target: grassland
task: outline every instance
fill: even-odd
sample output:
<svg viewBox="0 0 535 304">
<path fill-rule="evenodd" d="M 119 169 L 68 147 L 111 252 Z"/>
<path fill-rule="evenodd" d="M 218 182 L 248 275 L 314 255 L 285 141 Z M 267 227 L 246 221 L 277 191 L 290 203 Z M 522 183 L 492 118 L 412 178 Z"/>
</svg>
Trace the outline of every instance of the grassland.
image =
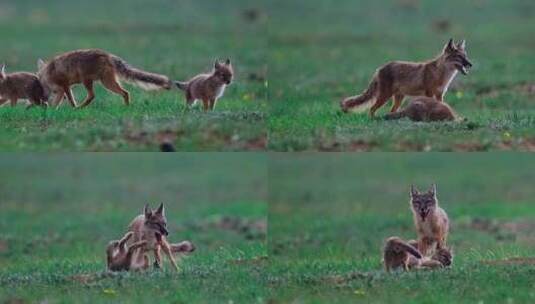
<svg viewBox="0 0 535 304">
<path fill-rule="evenodd" d="M 291 1 L 270 1 L 269 45 L 270 87 L 269 147 L 273 150 L 282 151 L 320 150 L 335 151 L 453 151 L 534 150 L 535 141 L 534 75 L 535 71 L 533 35 L 535 31 L 535 2 L 522 0 L 448 1 L 390 0 L 386 1 L 316 0 L 295 0 Z M 436 56 L 450 37 L 467 40 L 467 51 L 475 66 L 468 76 L 458 76 L 445 98 L 468 123 L 441 123 L 425 124 L 406 121 L 391 122 L 371 120 L 366 114 L 343 115 L 339 109 L 341 99 L 362 92 L 367 86 L 376 68 L 391 60 L 422 61 Z M 391 109 L 387 104 L 381 113 Z"/>
<path fill-rule="evenodd" d="M 22 105 L 14 109 L 7 107 L 0 108 L 0 151 L 157 151 L 161 142 L 171 142 L 178 151 L 213 151 L 260 150 L 265 148 L 267 135 L 265 126 L 267 89 L 267 72 L 265 31 L 267 18 L 259 6 L 242 0 L 234 0 L 222 2 L 206 0 L 197 1 L 135 0 L 103 1 L 74 1 L 62 0 L 46 1 L 30 0 L 25 1 L 3 1 L 0 5 L 0 33 L 3 38 L 0 59 L 7 64 L 7 71 L 36 71 L 37 58 L 49 59 L 61 52 L 82 48 L 101 48 L 120 56 L 135 66 L 182 80 L 210 70 L 216 58 L 232 58 L 236 71 L 236 79 L 212 113 L 204 113 L 198 109 L 186 110 L 184 96 L 178 91 L 155 93 L 147 93 L 136 87 L 126 85 L 132 96 L 132 105 L 125 108 L 120 97 L 107 92 L 99 84 L 96 92 L 97 98 L 89 108 L 75 111 L 65 103 L 59 110 L 34 109 L 26 111 Z M 77 101 L 85 99 L 85 90 L 76 86 L 75 93 Z"/>
<path fill-rule="evenodd" d="M 534 176 L 533 156 L 528 154 L 464 153 L 399 154 L 365 153 L 356 155 L 342 154 L 310 154 L 300 155 L 274 154 L 270 157 L 269 242 L 271 289 L 273 296 L 281 302 L 304 303 L 346 303 L 351 302 L 380 303 L 529 303 L 534 301 L 533 286 L 534 263 L 535 249 L 534 220 L 535 216 L 533 180 Z M 409 184 L 414 183 L 424 191 L 433 182 L 438 183 L 438 199 L 452 221 L 449 243 L 454 249 L 455 255 L 453 267 L 445 270 L 387 274 L 382 269 L 380 251 L 385 238 L 396 235 L 406 239 L 415 237 L 409 205 Z"/>
<path fill-rule="evenodd" d="M 1 172 L 0 203 L 0 303 L 145 303 L 149 302 L 186 303 L 210 303 L 216 302 L 252 303 L 263 302 L 265 298 L 265 285 L 262 273 L 267 253 L 265 238 L 266 231 L 267 195 L 265 156 L 249 154 L 185 154 L 178 156 L 161 156 L 142 154 L 115 153 L 111 154 L 0 155 Z M 197 251 L 182 260 L 180 273 L 175 273 L 164 259 L 164 269 L 138 273 L 108 275 L 105 271 L 105 247 L 108 241 L 120 237 L 133 217 L 140 213 L 145 203 L 155 204 L 165 202 L 171 242 L 188 239 L 197 245 Z"/>
</svg>

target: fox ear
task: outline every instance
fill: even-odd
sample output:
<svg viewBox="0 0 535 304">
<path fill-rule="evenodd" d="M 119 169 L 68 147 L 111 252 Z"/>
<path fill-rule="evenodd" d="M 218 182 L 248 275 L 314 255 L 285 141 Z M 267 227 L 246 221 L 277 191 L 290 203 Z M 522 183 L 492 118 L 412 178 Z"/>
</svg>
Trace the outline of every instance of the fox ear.
<svg viewBox="0 0 535 304">
<path fill-rule="evenodd" d="M 462 40 L 461 41 L 457 43 L 457 48 L 461 50 L 464 50 L 466 46 L 466 42 L 464 39 Z"/>
<path fill-rule="evenodd" d="M 6 77 L 5 72 L 5 64 L 2 64 L 2 66 L 0 72 L 0 79 L 2 79 Z"/>
<path fill-rule="evenodd" d="M 45 62 L 41 59 L 39 58 L 37 62 L 37 64 L 38 70 L 42 69 L 45 65 Z"/>
<path fill-rule="evenodd" d="M 455 48 L 454 44 L 453 39 L 450 39 L 446 45 L 445 44 L 443 52 L 450 52 L 455 50 Z"/>
<path fill-rule="evenodd" d="M 214 64 L 214 68 L 218 69 L 219 68 L 221 67 L 221 63 L 220 65 L 219 60 L 216 60 Z"/>
<path fill-rule="evenodd" d="M 231 63 L 231 61 L 228 57 L 225 62 L 226 65 L 230 65 Z"/>
<path fill-rule="evenodd" d="M 436 195 L 436 185 L 437 184 L 433 183 L 430 188 L 428 192 L 434 195 L 435 197 Z"/>
<path fill-rule="evenodd" d="M 419 192 L 414 185 L 411 184 L 410 192 L 411 196 L 411 197 L 416 195 L 420 193 Z"/>
<path fill-rule="evenodd" d="M 144 212 L 145 218 L 149 218 L 151 217 L 153 212 L 152 211 L 152 210 L 147 203 L 144 208 Z"/>
<path fill-rule="evenodd" d="M 165 204 L 161 203 L 156 212 L 156 214 L 165 215 L 165 212 L 164 205 Z"/>
</svg>

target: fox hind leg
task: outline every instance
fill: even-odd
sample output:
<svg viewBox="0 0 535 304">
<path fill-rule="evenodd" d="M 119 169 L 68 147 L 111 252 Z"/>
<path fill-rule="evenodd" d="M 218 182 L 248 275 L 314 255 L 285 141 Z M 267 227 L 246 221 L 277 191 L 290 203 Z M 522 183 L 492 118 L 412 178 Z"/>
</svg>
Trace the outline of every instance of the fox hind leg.
<svg viewBox="0 0 535 304">
<path fill-rule="evenodd" d="M 397 112 L 397 111 L 401 105 L 403 101 L 404 97 L 404 95 L 398 94 L 393 97 L 394 103 L 390 111 L 392 113 Z"/>
<path fill-rule="evenodd" d="M 115 75 L 112 76 L 103 78 L 101 81 L 104 87 L 110 91 L 120 95 L 122 96 L 124 101 L 125 105 L 129 106 L 130 100 L 129 93 L 120 86 L 115 77 Z"/>
<path fill-rule="evenodd" d="M 374 105 L 371 107 L 370 111 L 370 115 L 373 119 L 375 116 L 375 112 L 381 107 L 390 99 L 391 95 L 381 94 L 377 97 L 377 98 Z"/>
</svg>

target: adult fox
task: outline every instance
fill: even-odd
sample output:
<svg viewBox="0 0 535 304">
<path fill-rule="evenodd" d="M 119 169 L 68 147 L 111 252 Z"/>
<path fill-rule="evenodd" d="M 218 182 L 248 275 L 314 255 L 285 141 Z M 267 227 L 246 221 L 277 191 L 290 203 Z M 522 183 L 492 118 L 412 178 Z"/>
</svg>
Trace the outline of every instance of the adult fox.
<svg viewBox="0 0 535 304">
<path fill-rule="evenodd" d="M 395 100 L 390 112 L 396 112 L 400 106 L 405 96 L 422 96 L 433 97 L 441 102 L 451 83 L 458 71 L 465 75 L 472 64 L 469 60 L 465 48 L 467 43 L 463 40 L 455 45 L 451 38 L 439 56 L 434 59 L 424 62 L 408 62 L 396 61 L 388 63 L 377 70 L 367 90 L 362 94 L 344 99 L 341 103 L 341 107 L 344 112 L 348 112 L 351 110 L 365 110 L 371 105 L 370 112 L 370 116 L 374 117 L 377 110 L 381 107 L 393 96 Z"/>
<path fill-rule="evenodd" d="M 81 105 L 81 107 L 85 107 L 91 103 L 95 97 L 93 87 L 94 81 L 100 81 L 106 89 L 123 97 L 125 105 L 129 105 L 130 100 L 129 93 L 122 87 L 118 81 L 120 79 L 137 85 L 146 90 L 154 90 L 163 89 L 170 90 L 173 86 L 173 82 L 166 76 L 152 73 L 140 70 L 131 66 L 124 60 L 114 55 L 102 50 L 94 49 L 86 49 L 68 52 L 57 56 L 48 62 L 38 59 L 38 76 L 42 84 L 48 92 L 54 93 L 56 95 L 51 105 L 58 106 L 65 95 L 73 108 L 77 106 L 71 90 L 71 86 L 77 84 L 83 84 L 87 91 L 87 97 Z"/>
</svg>

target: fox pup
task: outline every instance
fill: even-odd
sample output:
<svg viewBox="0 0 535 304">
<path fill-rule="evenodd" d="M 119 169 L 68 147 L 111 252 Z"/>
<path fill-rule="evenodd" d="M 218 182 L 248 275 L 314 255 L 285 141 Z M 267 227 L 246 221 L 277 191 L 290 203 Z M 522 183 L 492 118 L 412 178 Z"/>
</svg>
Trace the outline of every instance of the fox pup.
<svg viewBox="0 0 535 304">
<path fill-rule="evenodd" d="M 5 71 L 5 65 L 3 65 L 0 71 L 0 105 L 5 104 L 9 99 L 11 106 L 16 106 L 18 99 L 26 99 L 30 101 L 30 104 L 27 108 L 31 107 L 35 105 L 45 106 L 48 99 L 48 96 L 45 91 L 38 78 L 35 74 L 24 72 L 20 72 L 7 74 Z"/>
<path fill-rule="evenodd" d="M 425 268 L 430 269 L 448 267 L 452 265 L 453 259 L 453 252 L 448 248 L 442 248 L 435 251 L 431 258 L 425 257 L 419 259 L 413 256 L 409 257 L 409 269 L 418 269 Z M 410 240 L 412 241 L 408 241 L 408 244 L 416 248 L 418 247 L 418 241 L 414 240 Z"/>
<path fill-rule="evenodd" d="M 108 270 L 113 271 L 128 271 L 131 269 L 144 269 L 148 268 L 148 258 L 145 256 L 142 264 L 138 265 L 133 265 L 133 256 L 135 251 L 146 245 L 147 241 L 140 241 L 132 244 L 127 247 L 126 242 L 131 238 L 133 234 L 132 232 L 129 232 L 124 235 L 122 239 L 118 240 L 111 241 L 108 245 L 106 250 L 107 256 L 107 266 Z"/>
<path fill-rule="evenodd" d="M 374 117 L 377 110 L 381 107 L 393 96 L 395 100 L 390 112 L 396 112 L 400 106 L 405 96 L 422 96 L 433 97 L 441 102 L 451 83 L 458 71 L 465 75 L 472 64 L 469 60 L 465 49 L 466 45 L 464 40 L 456 44 L 450 39 L 448 43 L 444 46 L 442 53 L 434 59 L 422 63 L 396 61 L 388 63 L 377 70 L 369 86 L 365 92 L 360 95 L 347 98 L 341 102 L 341 107 L 344 112 L 348 112 L 353 109 L 358 110 L 363 110 L 371 106 L 370 111 L 370 116 Z"/>
<path fill-rule="evenodd" d="M 167 221 L 165 215 L 165 211 L 163 203 L 162 203 L 155 212 L 147 205 L 145 206 L 143 214 L 136 217 L 130 224 L 127 230 L 133 232 L 133 238 L 131 242 L 147 241 L 147 243 L 143 248 L 143 252 L 136 257 L 136 263 L 142 263 L 144 258 L 144 253 L 152 250 L 155 258 L 154 265 L 157 269 L 161 267 L 161 249 L 169 260 L 176 271 L 179 270 L 173 255 L 171 246 L 168 242 L 166 238 L 168 234 L 167 225 Z"/>
<path fill-rule="evenodd" d="M 58 106 L 65 95 L 73 108 L 78 106 L 74 98 L 71 90 L 71 86 L 77 84 L 83 84 L 87 91 L 87 96 L 80 107 L 88 106 L 95 97 L 93 86 L 94 82 L 100 81 L 106 89 L 123 97 L 125 105 L 129 105 L 130 101 L 129 93 L 119 84 L 118 79 L 133 83 L 146 90 L 166 89 L 169 90 L 172 88 L 172 82 L 168 77 L 161 75 L 143 71 L 130 66 L 127 62 L 120 58 L 107 52 L 96 49 L 88 49 L 84 50 L 77 50 L 65 53 L 57 56 L 48 62 L 39 59 L 38 64 L 38 76 L 45 89 L 55 94 L 53 105 Z"/>
<path fill-rule="evenodd" d="M 201 74 L 194 77 L 187 82 L 175 82 L 176 86 L 185 92 L 186 100 L 188 106 L 193 104 L 200 99 L 203 103 L 203 108 L 205 111 L 214 109 L 218 99 L 223 95 L 226 87 L 231 84 L 234 73 L 230 59 L 227 59 L 223 64 L 218 61 L 215 62 L 212 72 L 207 74 Z"/>
<path fill-rule="evenodd" d="M 418 259 L 421 259 L 422 257 L 421 253 L 414 247 L 409 244 L 398 237 L 389 237 L 386 241 L 383 251 L 383 261 L 385 270 L 389 272 L 396 269 L 401 267 L 405 270 L 409 270 L 410 257 L 413 256 Z"/>
<path fill-rule="evenodd" d="M 410 202 L 414 221 L 418 236 L 418 250 L 426 257 L 428 253 L 436 243 L 437 250 L 445 248 L 447 238 L 449 229 L 449 220 L 445 211 L 439 207 L 436 192 L 436 186 L 434 183 L 429 190 L 421 193 L 411 184 L 410 198 L 411 198 Z"/>
<path fill-rule="evenodd" d="M 413 99 L 409 102 L 409 104 L 399 111 L 386 114 L 384 118 L 388 120 L 400 119 L 406 117 L 413 121 L 421 122 L 420 121 L 426 122 L 439 121 L 453 121 L 457 119 L 457 115 L 449 105 L 444 102 L 440 102 L 431 97 L 420 96 Z"/>
</svg>

